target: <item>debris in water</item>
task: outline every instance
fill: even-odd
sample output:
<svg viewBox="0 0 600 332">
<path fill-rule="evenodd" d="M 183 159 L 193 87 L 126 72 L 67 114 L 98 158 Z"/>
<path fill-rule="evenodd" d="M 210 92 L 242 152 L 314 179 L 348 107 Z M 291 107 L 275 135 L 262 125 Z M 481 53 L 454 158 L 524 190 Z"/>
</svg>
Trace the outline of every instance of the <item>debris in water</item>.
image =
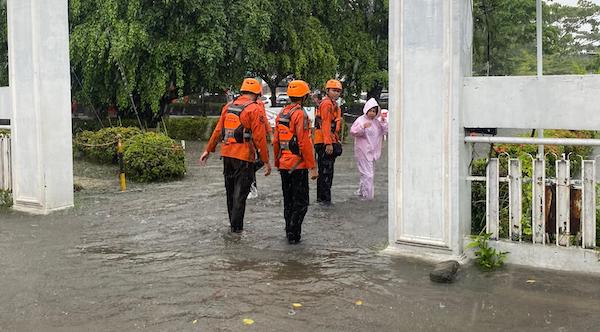
<svg viewBox="0 0 600 332">
<path fill-rule="evenodd" d="M 303 305 L 300 303 L 292 303 L 292 307 L 296 309 L 299 308 L 301 308 Z"/>
<path fill-rule="evenodd" d="M 243 319 L 243 324 L 246 325 L 250 325 L 254 324 L 254 320 L 248 318 L 244 318 L 246 319 Z"/>
<path fill-rule="evenodd" d="M 529 279 L 525 282 L 531 284 L 536 282 L 536 280 L 534 279 Z"/>
<path fill-rule="evenodd" d="M 195 320 L 191 323 L 193 324 L 197 324 L 198 320 Z"/>
<path fill-rule="evenodd" d="M 357 300 L 355 303 L 355 305 L 359 306 L 362 305 L 363 305 L 363 301 L 361 300 Z"/>
</svg>

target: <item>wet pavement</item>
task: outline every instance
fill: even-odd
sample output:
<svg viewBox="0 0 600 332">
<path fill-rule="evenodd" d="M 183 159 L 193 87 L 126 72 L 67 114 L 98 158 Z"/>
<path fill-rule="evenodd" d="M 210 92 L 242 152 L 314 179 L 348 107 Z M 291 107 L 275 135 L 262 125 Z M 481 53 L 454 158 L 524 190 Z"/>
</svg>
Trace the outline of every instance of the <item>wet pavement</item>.
<svg viewBox="0 0 600 332">
<path fill-rule="evenodd" d="M 144 185 L 130 183 L 127 193 L 119 193 L 114 169 L 78 161 L 75 167 L 76 181 L 87 189 L 76 194 L 76 208 L 42 217 L 0 211 L 0 331 L 323 331 L 600 331 L 600 277 L 507 267 L 495 273 L 483 273 L 473 267 L 463 267 L 455 284 L 434 284 L 429 281 L 430 265 L 405 258 L 380 255 L 387 242 L 387 161 L 382 159 L 376 169 L 376 201 L 363 203 L 352 196 L 358 182 L 350 145 L 346 143 L 344 154 L 336 164 L 333 192 L 334 207 L 325 208 L 315 204 L 315 183 L 311 182 L 311 203 L 303 228 L 303 243 L 289 246 L 285 238 L 279 174 L 265 178 L 259 174 L 258 182 L 260 197 L 248 202 L 244 234 L 240 236 L 229 235 L 221 163 L 213 154 L 207 167 L 202 168 L 194 164 L 199 155 L 198 143 L 188 143 L 188 175 L 182 181 Z M 252 319 L 253 325 L 244 325 L 244 319 Z M 303 306 L 295 309 L 291 303 L 298 303 Z"/>
</svg>

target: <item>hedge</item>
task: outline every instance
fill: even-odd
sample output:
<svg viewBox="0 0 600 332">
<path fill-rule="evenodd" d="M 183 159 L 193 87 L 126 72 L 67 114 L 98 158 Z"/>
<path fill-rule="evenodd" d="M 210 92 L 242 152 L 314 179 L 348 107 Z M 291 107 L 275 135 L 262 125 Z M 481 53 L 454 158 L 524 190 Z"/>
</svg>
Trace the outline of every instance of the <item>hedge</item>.
<svg viewBox="0 0 600 332">
<path fill-rule="evenodd" d="M 90 131 L 84 131 L 76 134 L 73 143 L 75 150 L 81 152 L 85 158 L 101 163 L 116 163 L 116 146 L 117 136 L 120 135 L 125 146 L 127 146 L 129 140 L 133 137 L 142 133 L 139 128 L 131 127 L 109 127 L 94 132 Z"/>
<path fill-rule="evenodd" d="M 181 146 L 176 144 L 172 139 L 163 134 L 151 132 L 148 132 L 134 137 L 126 146 L 124 154 L 125 169 L 127 176 L 136 181 L 143 182 L 160 181 L 180 178 L 184 176 L 186 171 L 185 162 L 185 154 Z"/>
<path fill-rule="evenodd" d="M 195 140 L 208 141 L 219 119 L 218 117 L 213 118 L 201 117 L 171 117 L 163 121 L 166 126 L 168 135 L 172 138 L 182 140 Z"/>
<path fill-rule="evenodd" d="M 77 133 L 85 131 L 97 131 L 104 128 L 117 127 L 139 127 L 138 119 L 112 119 L 110 123 L 107 119 L 103 119 L 101 123 L 96 119 L 72 118 L 72 133 L 76 134 Z"/>
</svg>

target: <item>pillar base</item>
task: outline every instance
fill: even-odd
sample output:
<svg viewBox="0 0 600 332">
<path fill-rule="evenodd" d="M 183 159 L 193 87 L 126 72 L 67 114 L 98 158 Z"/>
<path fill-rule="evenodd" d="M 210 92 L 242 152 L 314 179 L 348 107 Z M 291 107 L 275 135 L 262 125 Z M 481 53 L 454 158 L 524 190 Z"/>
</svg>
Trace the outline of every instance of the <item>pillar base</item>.
<svg viewBox="0 0 600 332">
<path fill-rule="evenodd" d="M 16 200 L 12 207 L 13 210 L 30 214 L 39 215 L 47 215 L 51 213 L 72 208 L 75 205 L 69 205 L 58 207 L 51 208 L 45 207 L 41 204 L 37 202 L 25 201 L 20 201 Z"/>
<path fill-rule="evenodd" d="M 385 255 L 409 257 L 433 263 L 438 263 L 443 261 L 452 260 L 458 261 L 462 265 L 469 263 L 469 258 L 464 254 L 457 255 L 449 249 L 445 248 L 412 244 L 410 244 L 403 242 L 396 242 L 391 244 L 384 250 L 381 253 Z"/>
</svg>

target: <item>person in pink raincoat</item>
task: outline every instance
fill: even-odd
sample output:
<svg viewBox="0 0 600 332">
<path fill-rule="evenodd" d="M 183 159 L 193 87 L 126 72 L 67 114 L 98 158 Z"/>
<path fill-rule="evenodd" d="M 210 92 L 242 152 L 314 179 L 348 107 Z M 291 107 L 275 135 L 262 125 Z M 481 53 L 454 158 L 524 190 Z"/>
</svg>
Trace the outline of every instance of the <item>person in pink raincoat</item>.
<svg viewBox="0 0 600 332">
<path fill-rule="evenodd" d="M 374 162 L 380 158 L 381 154 L 383 138 L 388 132 L 388 125 L 386 117 L 380 116 L 381 108 L 375 99 L 371 98 L 366 103 L 363 109 L 364 115 L 355 120 L 351 128 L 350 133 L 355 139 L 354 152 L 358 170 L 360 174 L 360 179 L 359 188 L 355 194 L 363 200 L 374 200 Z"/>
</svg>

